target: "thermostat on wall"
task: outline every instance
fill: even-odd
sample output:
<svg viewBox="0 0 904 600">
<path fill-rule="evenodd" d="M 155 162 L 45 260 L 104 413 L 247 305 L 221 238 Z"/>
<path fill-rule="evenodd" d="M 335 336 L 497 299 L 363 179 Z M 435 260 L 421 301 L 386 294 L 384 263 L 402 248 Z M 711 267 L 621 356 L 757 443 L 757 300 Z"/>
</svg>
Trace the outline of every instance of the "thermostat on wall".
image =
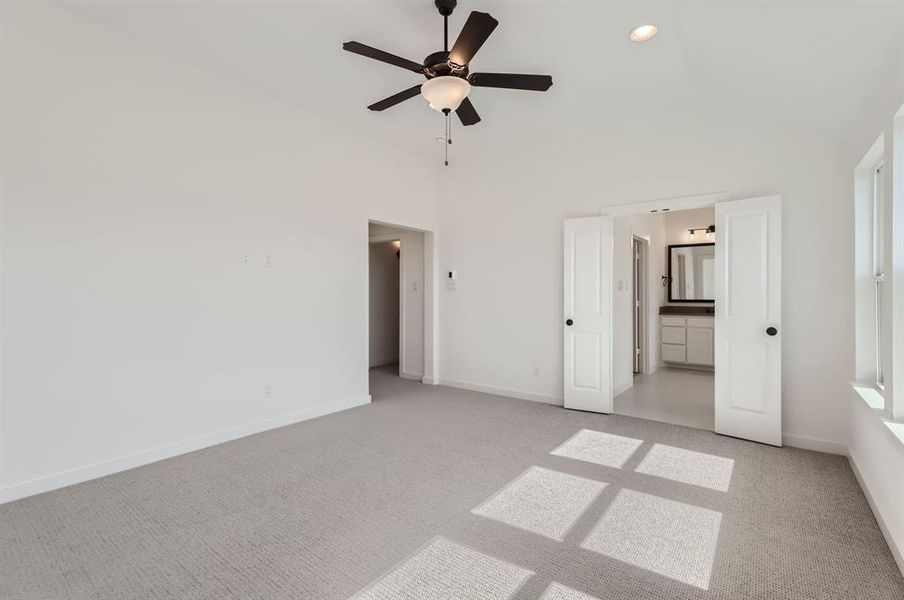
<svg viewBox="0 0 904 600">
<path fill-rule="evenodd" d="M 458 273 L 454 270 L 448 270 L 447 273 L 446 289 L 454 292 L 456 289 L 456 283 L 455 281 Z"/>
</svg>

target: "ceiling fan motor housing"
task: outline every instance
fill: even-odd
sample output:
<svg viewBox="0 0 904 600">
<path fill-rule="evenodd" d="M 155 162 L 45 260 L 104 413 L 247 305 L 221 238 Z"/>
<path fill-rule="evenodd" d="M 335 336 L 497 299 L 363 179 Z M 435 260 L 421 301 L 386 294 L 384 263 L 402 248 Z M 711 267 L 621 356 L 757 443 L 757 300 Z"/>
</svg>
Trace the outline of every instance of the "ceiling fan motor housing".
<svg viewBox="0 0 904 600">
<path fill-rule="evenodd" d="M 425 58 L 423 63 L 425 76 L 429 79 L 440 76 L 456 76 L 466 78 L 469 72 L 467 65 L 460 67 L 451 65 L 448 59 L 449 52 L 443 51 L 439 51 L 429 55 Z"/>
<path fill-rule="evenodd" d="M 450 16 L 454 10 L 457 4 L 457 0 L 435 0 L 434 4 L 442 16 Z"/>
</svg>

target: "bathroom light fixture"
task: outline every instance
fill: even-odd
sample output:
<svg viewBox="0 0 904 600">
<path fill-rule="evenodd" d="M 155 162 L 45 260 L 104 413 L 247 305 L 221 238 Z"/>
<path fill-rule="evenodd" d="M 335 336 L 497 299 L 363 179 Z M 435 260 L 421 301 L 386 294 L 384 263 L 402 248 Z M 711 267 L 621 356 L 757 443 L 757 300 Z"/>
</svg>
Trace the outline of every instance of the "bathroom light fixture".
<svg viewBox="0 0 904 600">
<path fill-rule="evenodd" d="M 711 225 L 704 228 L 688 228 L 688 239 L 693 242 L 696 238 L 696 232 L 705 232 L 705 239 L 709 240 L 714 239 L 715 229 L 715 225 Z"/>
<path fill-rule="evenodd" d="M 648 41 L 657 35 L 658 31 L 658 27 L 651 24 L 646 24 L 635 27 L 630 33 L 629 38 L 631 41 L 640 43 Z"/>
</svg>

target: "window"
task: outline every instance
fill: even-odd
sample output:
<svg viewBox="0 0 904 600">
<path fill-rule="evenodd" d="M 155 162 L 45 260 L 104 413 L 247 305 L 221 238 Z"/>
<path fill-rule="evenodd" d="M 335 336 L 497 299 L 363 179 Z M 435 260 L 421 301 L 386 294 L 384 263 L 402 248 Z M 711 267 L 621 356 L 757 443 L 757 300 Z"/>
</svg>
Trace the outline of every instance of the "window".
<svg viewBox="0 0 904 600">
<path fill-rule="evenodd" d="M 904 281 L 901 274 L 904 267 L 904 104 L 895 115 L 892 133 L 893 159 L 885 168 L 891 171 L 878 179 L 882 196 L 891 199 L 884 204 L 884 232 L 888 236 L 885 240 L 886 253 L 883 267 L 886 277 L 881 286 L 884 290 L 887 301 L 884 307 L 884 328 L 890 331 L 891 343 L 885 346 L 884 361 L 884 382 L 891 384 L 888 389 L 893 393 L 887 394 L 888 416 L 895 420 L 899 438 L 904 442 Z"/>
<path fill-rule="evenodd" d="M 872 257 L 874 290 L 875 352 L 874 361 L 875 383 L 879 388 L 884 388 L 883 347 L 885 332 L 889 330 L 884 322 L 883 308 L 883 297 L 886 277 L 884 268 L 885 260 L 884 227 L 885 223 L 882 178 L 884 164 L 879 164 L 872 173 L 872 200 L 871 204 L 872 220 Z"/>
<path fill-rule="evenodd" d="M 887 412 L 890 404 L 885 394 L 890 344 L 890 291 L 886 275 L 886 239 L 887 211 L 884 181 L 884 136 L 880 136 L 855 171 L 855 303 L 856 307 L 855 322 L 856 349 L 855 354 L 857 387 L 868 404 L 879 411 Z"/>
</svg>

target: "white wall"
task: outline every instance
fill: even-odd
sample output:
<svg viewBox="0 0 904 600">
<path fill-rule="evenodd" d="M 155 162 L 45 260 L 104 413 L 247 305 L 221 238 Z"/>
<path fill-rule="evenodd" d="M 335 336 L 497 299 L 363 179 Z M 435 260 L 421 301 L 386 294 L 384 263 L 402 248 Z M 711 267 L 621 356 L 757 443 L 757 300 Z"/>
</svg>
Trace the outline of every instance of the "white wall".
<svg viewBox="0 0 904 600">
<path fill-rule="evenodd" d="M 874 410 L 869 407 L 858 394 L 851 390 L 849 395 L 850 407 L 850 427 L 849 456 L 851 463 L 901 571 L 904 575 L 904 507 L 901 502 L 904 497 L 904 432 L 904 425 L 898 425 L 900 433 L 896 437 Z"/>
<path fill-rule="evenodd" d="M 471 162 L 459 143 L 454 172 L 445 173 L 449 191 L 439 203 L 444 235 L 438 241 L 438 265 L 441 270 L 455 268 L 460 273 L 456 291 L 439 290 L 441 379 L 560 403 L 562 391 L 562 223 L 565 218 L 599 214 L 601 206 L 722 191 L 739 198 L 778 192 L 784 196 L 783 314 L 784 430 L 788 442 L 843 452 L 847 426 L 851 332 L 845 327 L 827 326 L 848 320 L 852 304 L 849 271 L 851 266 L 849 225 L 848 168 L 839 142 L 745 121 L 743 114 L 727 121 L 683 107 L 682 115 L 652 114 L 634 120 L 602 111 L 590 115 L 568 114 L 556 119 L 479 137 L 485 153 Z M 461 193 L 455 182 L 468 181 L 466 193 Z M 541 377 L 531 376 L 533 366 L 540 367 Z"/>
<path fill-rule="evenodd" d="M 889 423 L 882 419 L 880 413 L 869 408 L 858 394 L 850 389 L 846 415 L 849 419 L 849 456 L 899 566 L 904 574 L 904 456 L 904 424 L 897 422 L 898 436 L 893 435 Z M 884 132 L 884 147 L 885 165 L 894 167 L 884 169 L 886 215 L 892 214 L 893 192 L 902 201 L 904 193 L 904 113 L 897 118 L 898 128 L 894 128 L 895 116 L 904 103 L 904 47 L 898 47 L 889 57 L 881 80 L 871 89 L 866 91 L 860 116 L 852 127 L 846 171 L 849 191 L 847 203 L 851 221 L 847 228 L 853 232 L 853 171 L 875 140 Z M 886 227 L 886 258 L 892 258 L 891 231 L 894 226 L 902 252 L 894 252 L 894 261 L 886 260 L 886 264 L 892 265 L 892 286 L 888 286 L 885 304 L 889 309 L 886 322 L 891 322 L 890 308 L 893 298 L 899 307 L 904 304 L 904 242 L 901 238 L 904 229 L 904 202 L 900 203 Z M 895 355 L 891 357 L 891 347 L 887 347 L 886 394 L 896 394 L 896 402 L 904 402 L 899 378 L 904 369 L 904 343 L 895 347 Z M 849 357 L 845 372 L 852 378 L 854 373 L 854 342 L 851 334 Z M 904 333 L 904 316 L 899 309 L 892 326 L 899 337 Z M 853 303 L 843 321 L 850 330 L 854 320 Z M 851 267 L 843 274 L 853 287 L 854 271 Z M 847 239 L 849 252 L 853 252 L 853 240 Z"/>
<path fill-rule="evenodd" d="M 7 500 L 259 430 L 367 401 L 367 226 L 369 217 L 435 229 L 435 172 L 417 158 L 384 147 L 278 101 L 144 47 L 48 4 L 3 5 L 0 68 L 2 72 L 2 225 L 2 407 L 0 493 Z"/>
<path fill-rule="evenodd" d="M 370 264 L 369 275 L 369 366 L 372 367 L 399 362 L 400 259 L 397 255 L 399 243 L 395 241 L 371 242 L 369 249 Z"/>
</svg>

